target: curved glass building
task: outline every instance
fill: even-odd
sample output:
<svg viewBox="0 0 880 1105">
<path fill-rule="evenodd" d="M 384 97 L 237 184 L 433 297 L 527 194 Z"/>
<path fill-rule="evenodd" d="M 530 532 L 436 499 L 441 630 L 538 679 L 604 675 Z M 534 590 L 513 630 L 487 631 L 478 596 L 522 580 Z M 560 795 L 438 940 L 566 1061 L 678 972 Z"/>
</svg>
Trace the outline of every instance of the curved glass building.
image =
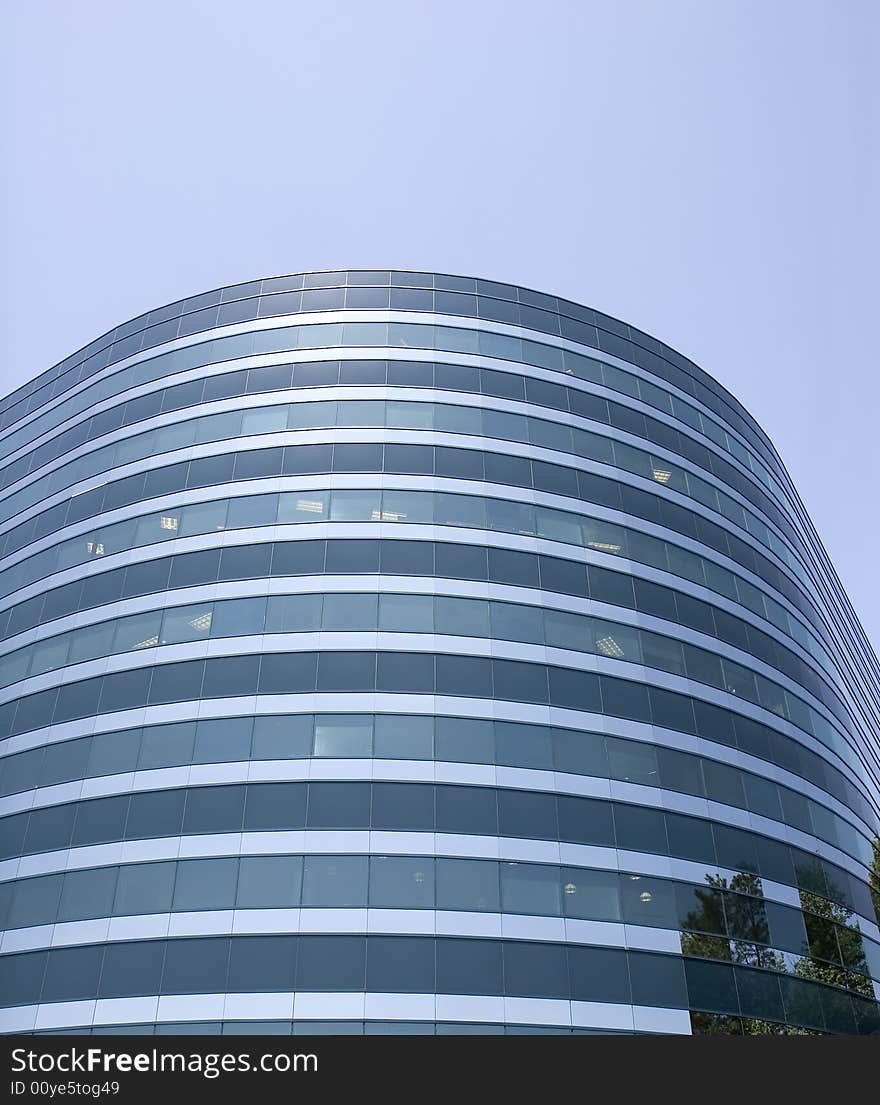
<svg viewBox="0 0 880 1105">
<path fill-rule="evenodd" d="M 0 913 L 0 1026 L 5 1033 L 85 1032 L 870 1034 L 878 1032 L 880 741 L 877 661 L 772 444 L 739 402 L 686 358 L 629 325 L 562 299 L 499 283 L 415 272 L 349 271 L 278 277 L 220 289 L 152 311 L 109 332 L 0 403 Z"/>
</svg>

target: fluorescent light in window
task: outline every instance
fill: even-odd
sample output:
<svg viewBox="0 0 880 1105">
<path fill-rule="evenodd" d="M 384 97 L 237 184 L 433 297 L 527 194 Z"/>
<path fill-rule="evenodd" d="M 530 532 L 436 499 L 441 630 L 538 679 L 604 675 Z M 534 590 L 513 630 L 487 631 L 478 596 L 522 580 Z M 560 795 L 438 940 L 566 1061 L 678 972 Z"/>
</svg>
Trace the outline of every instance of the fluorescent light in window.
<svg viewBox="0 0 880 1105">
<path fill-rule="evenodd" d="M 672 474 L 670 470 L 653 468 L 653 478 L 657 481 L 663 484 L 668 484 Z"/>
<path fill-rule="evenodd" d="M 299 511 L 319 514 L 323 514 L 324 510 L 324 503 L 320 501 L 301 499 L 297 500 L 296 509 Z"/>
<path fill-rule="evenodd" d="M 160 516 L 160 528 L 164 530 L 177 531 L 179 527 L 179 518 L 174 516 Z"/>
<path fill-rule="evenodd" d="M 201 631 L 207 631 L 211 628 L 212 612 L 207 612 L 189 621 L 190 626 L 195 629 Z"/>
<path fill-rule="evenodd" d="M 621 658 L 625 655 L 624 651 L 618 643 L 611 635 L 596 639 L 596 645 L 600 652 L 607 656 L 617 658 Z"/>
<path fill-rule="evenodd" d="M 616 554 L 621 552 L 622 546 L 618 544 L 606 542 L 598 542 L 592 541 L 588 543 L 588 547 L 600 551 L 612 553 Z"/>
</svg>

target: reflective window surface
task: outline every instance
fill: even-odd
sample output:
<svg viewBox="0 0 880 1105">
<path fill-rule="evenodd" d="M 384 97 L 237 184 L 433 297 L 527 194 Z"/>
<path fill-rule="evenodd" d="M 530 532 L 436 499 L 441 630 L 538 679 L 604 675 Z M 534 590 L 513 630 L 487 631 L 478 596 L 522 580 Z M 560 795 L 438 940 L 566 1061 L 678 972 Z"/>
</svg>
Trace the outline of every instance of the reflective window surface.
<svg viewBox="0 0 880 1105">
<path fill-rule="evenodd" d="M 747 651 L 795 677 L 785 660 L 786 655 L 753 626 L 681 591 L 594 565 L 507 549 L 411 540 L 338 539 L 258 544 L 248 550 L 212 549 L 166 557 L 111 570 L 39 594 L 0 613 L 0 636 L 17 637 L 38 626 L 50 628 L 65 616 L 98 609 L 110 603 L 181 588 L 218 583 L 221 555 L 235 557 L 240 578 L 351 573 L 458 578 L 534 589 L 538 584 L 555 605 L 558 594 L 590 599 L 701 629 L 740 648 L 745 634 Z M 859 791 L 830 763 L 778 733 L 753 724 L 752 732 L 762 732 L 761 740 L 741 732 L 739 741 L 716 724 L 711 739 L 733 744 L 789 769 L 827 790 L 872 825 L 875 815 Z"/>
<path fill-rule="evenodd" d="M 800 909 L 764 899 L 760 877 L 744 873 L 728 878 L 707 874 L 704 884 L 693 884 L 636 873 L 491 860 L 418 856 L 321 854 L 199 858 L 67 871 L 1 884 L 3 925 L 13 930 L 57 923 L 54 943 L 79 943 L 75 926 L 58 924 L 111 916 L 140 916 L 168 912 L 204 911 L 203 923 L 223 926 L 221 918 L 207 917 L 209 911 L 240 909 L 347 908 L 443 910 L 575 918 L 679 930 L 682 951 L 721 960 L 764 966 L 786 973 L 825 972 L 827 980 L 872 997 L 874 980 L 880 981 L 880 943 L 864 936 L 852 911 L 830 906 L 809 891 L 800 891 Z M 19 947 L 28 934 L 18 933 Z"/>
<path fill-rule="evenodd" d="M 127 772 L 199 764 L 319 757 L 424 760 L 488 764 L 611 779 L 688 794 L 747 810 L 817 837 L 858 858 L 872 831 L 834 813 L 825 803 L 804 796 L 800 791 L 716 760 L 653 744 L 585 731 L 469 718 L 435 718 L 423 715 L 368 715 L 361 714 L 275 715 L 260 717 L 227 717 L 106 733 L 35 747 L 0 759 L 0 795 L 19 795 L 34 788 L 44 789 L 77 779 L 120 775 L 119 786 L 130 787 Z M 41 805 L 58 792 L 32 795 L 33 805 Z M 19 809 L 21 799 L 10 799 L 3 812 Z M 842 880 L 839 872 L 829 879 L 833 888 Z M 859 898 L 867 902 L 863 886 Z"/>
<path fill-rule="evenodd" d="M 5 1031 L 25 1033 L 540 1034 L 614 1033 L 865 1035 L 880 1032 L 880 668 L 770 440 L 738 402 L 706 373 L 654 338 L 597 311 L 520 287 L 440 274 L 364 270 L 275 277 L 195 295 L 119 326 L 0 402 L 0 998 Z"/>
<path fill-rule="evenodd" d="M 778 714 L 786 700 L 788 692 L 730 657 L 638 627 L 569 611 L 464 597 L 341 592 L 328 595 L 301 593 L 209 601 L 163 609 L 144 609 L 124 617 L 102 621 L 48 637 L 4 654 L 0 687 L 78 663 L 144 649 L 216 638 L 323 631 L 432 633 L 498 639 L 598 655 L 610 660 L 643 665 L 739 694 Z M 222 552 L 219 573 L 221 579 L 235 579 L 243 568 L 267 569 L 269 550 L 260 545 Z M 783 669 L 846 720 L 843 705 L 812 676 L 812 669 L 792 659 Z M 744 652 L 749 637 L 744 629 L 745 640 L 735 637 L 730 643 Z"/>
</svg>

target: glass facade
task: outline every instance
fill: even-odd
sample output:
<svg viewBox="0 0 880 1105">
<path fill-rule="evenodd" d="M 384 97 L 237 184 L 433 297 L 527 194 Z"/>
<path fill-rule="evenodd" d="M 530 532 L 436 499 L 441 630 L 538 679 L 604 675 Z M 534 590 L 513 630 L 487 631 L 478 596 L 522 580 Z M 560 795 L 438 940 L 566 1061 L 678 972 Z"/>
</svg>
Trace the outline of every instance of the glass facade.
<svg viewBox="0 0 880 1105">
<path fill-rule="evenodd" d="M 458 276 L 365 270 L 276 277 L 194 296 L 123 324 L 0 401 L 0 1031 L 9 1033 L 880 1034 L 880 667 L 772 443 L 741 405 L 706 373 L 654 338 L 597 311 L 527 289 Z"/>
</svg>

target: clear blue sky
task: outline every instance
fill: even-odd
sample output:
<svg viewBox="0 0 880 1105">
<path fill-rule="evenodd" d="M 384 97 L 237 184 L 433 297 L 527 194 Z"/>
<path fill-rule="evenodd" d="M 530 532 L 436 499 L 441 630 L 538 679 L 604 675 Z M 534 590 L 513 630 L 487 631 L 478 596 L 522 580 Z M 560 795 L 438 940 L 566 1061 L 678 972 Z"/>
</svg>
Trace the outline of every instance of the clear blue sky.
<svg viewBox="0 0 880 1105">
<path fill-rule="evenodd" d="M 880 640 L 877 329 L 880 163 L 877 60 L 880 43 L 880 4 L 870 0 L 371 0 L 120 3 L 116 0 L 43 0 L 6 8 L 4 57 L 7 248 L 3 268 L 3 393 L 117 323 L 167 300 L 260 275 L 341 266 L 387 266 L 479 275 L 553 291 L 625 318 L 690 355 L 738 396 L 774 438 L 875 644 Z"/>
</svg>

